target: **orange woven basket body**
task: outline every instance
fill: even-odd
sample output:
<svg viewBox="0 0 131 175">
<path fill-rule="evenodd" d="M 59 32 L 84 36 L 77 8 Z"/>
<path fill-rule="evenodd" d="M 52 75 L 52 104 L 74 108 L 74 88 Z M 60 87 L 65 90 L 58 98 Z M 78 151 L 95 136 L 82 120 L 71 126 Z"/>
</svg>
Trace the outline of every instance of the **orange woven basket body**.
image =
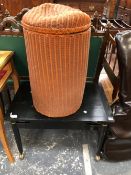
<svg viewBox="0 0 131 175">
<path fill-rule="evenodd" d="M 34 8 L 28 12 L 23 18 L 22 22 L 24 30 L 24 34 L 28 61 L 29 73 L 32 95 L 33 99 L 33 103 L 37 111 L 49 117 L 64 117 L 74 113 L 79 109 L 82 102 L 86 78 L 87 69 L 88 61 L 88 54 L 90 39 L 90 20 L 89 16 L 79 10 L 74 9 L 63 5 L 49 4 L 48 3 Z"/>
</svg>

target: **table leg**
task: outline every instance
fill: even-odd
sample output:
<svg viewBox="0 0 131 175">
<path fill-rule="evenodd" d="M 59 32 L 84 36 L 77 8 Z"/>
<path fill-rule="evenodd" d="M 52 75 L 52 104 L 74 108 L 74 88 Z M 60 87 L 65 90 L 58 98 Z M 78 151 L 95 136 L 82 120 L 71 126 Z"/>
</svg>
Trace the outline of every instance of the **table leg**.
<svg viewBox="0 0 131 175">
<path fill-rule="evenodd" d="M 24 158 L 23 149 L 21 139 L 20 133 L 16 123 L 15 122 L 11 122 L 14 135 L 16 142 L 19 153 L 19 158 L 22 159 Z"/>
<path fill-rule="evenodd" d="M 12 155 L 11 151 L 10 151 L 6 136 L 4 125 L 4 106 L 0 97 L 0 140 L 6 153 L 8 158 L 11 163 L 15 162 L 14 161 L 14 157 Z M 1 98 L 1 94 L 0 92 L 0 96 Z"/>
<path fill-rule="evenodd" d="M 13 81 L 14 85 L 14 88 L 15 94 L 19 88 L 19 80 L 18 75 L 15 69 L 14 65 L 13 60 L 11 60 L 12 72 L 11 77 Z"/>
<path fill-rule="evenodd" d="M 108 125 L 106 124 L 104 124 L 100 126 L 100 132 L 98 142 L 98 144 L 96 156 L 96 160 L 100 160 L 103 146 L 105 138 L 107 133 Z"/>
</svg>

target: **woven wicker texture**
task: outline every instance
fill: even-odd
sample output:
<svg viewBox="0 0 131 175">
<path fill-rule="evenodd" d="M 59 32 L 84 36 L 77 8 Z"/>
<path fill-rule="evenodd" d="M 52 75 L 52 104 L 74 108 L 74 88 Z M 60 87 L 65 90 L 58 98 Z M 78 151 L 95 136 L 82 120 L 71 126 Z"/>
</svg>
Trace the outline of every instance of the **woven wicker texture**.
<svg viewBox="0 0 131 175">
<path fill-rule="evenodd" d="M 78 9 L 75 9 L 67 6 L 56 4 L 46 3 L 36 7 L 32 8 L 30 11 L 25 14 L 23 18 L 22 23 L 24 26 L 24 28 L 34 31 L 39 32 L 59 34 L 72 33 L 80 32 L 86 30 L 90 27 L 90 18 L 87 14 L 83 12 Z"/>
<path fill-rule="evenodd" d="M 42 22 L 40 23 L 41 27 L 41 32 L 36 30 L 38 23 L 35 17 L 31 19 L 31 10 L 23 19 L 23 23 L 25 40 L 28 62 L 30 81 L 33 99 L 33 103 L 37 111 L 49 117 L 64 117 L 74 113 L 79 109 L 82 102 L 86 78 L 88 59 L 88 54 L 90 39 L 90 33 L 89 24 L 87 24 L 87 29 L 82 32 L 79 32 L 71 34 L 67 34 L 65 30 L 65 34 L 58 34 L 59 32 L 55 34 L 51 34 L 51 31 L 48 35 L 43 29 L 45 26 L 43 14 L 42 16 Z M 50 31 L 52 30 L 54 31 L 54 28 L 49 28 L 51 19 L 54 14 L 54 12 L 51 16 L 52 7 L 54 6 L 57 12 L 62 8 L 71 9 L 71 11 L 77 11 L 67 6 L 59 5 L 54 5 L 49 4 L 48 8 L 45 13 L 45 7 L 43 11 L 44 14 L 49 12 L 49 17 L 47 13 L 45 16 L 46 19 L 48 16 L 49 25 L 47 25 Z M 67 22 L 66 16 L 65 18 L 66 14 L 70 22 L 69 16 L 72 18 L 73 12 L 70 16 L 67 12 L 62 21 L 66 20 L 66 25 L 65 26 L 69 28 L 76 25 L 76 19 L 70 23 Z M 85 20 L 83 20 L 83 16 L 88 18 L 88 14 L 86 17 L 78 10 L 79 22 L 81 20 L 81 27 L 85 26 Z M 32 9 L 32 16 L 34 16 L 34 9 L 37 10 L 41 16 L 42 12 L 39 12 L 44 5 L 40 6 Z M 59 30 L 57 15 L 55 15 L 56 25 L 57 30 Z M 25 23 L 25 19 L 28 24 L 28 29 Z M 29 23 L 33 21 L 30 29 Z M 67 29 L 63 25 L 62 29 Z M 35 30 L 33 30 L 33 25 L 35 26 Z M 38 20 L 41 17 L 37 17 Z M 29 17 L 29 22 L 27 21 Z M 59 19 L 59 13 L 58 16 Z M 87 20 L 90 21 L 90 19 Z M 40 29 L 40 27 L 37 28 Z"/>
</svg>

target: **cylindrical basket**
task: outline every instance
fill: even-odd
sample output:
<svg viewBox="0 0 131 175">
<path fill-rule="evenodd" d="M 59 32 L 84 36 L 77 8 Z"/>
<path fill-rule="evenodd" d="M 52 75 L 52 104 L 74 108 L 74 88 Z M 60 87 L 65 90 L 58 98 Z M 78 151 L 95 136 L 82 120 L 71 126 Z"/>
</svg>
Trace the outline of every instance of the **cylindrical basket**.
<svg viewBox="0 0 131 175">
<path fill-rule="evenodd" d="M 49 117 L 64 117 L 74 113 L 79 109 L 82 102 L 86 78 L 88 59 L 88 55 L 90 39 L 90 19 L 88 15 L 76 9 L 67 6 L 56 4 L 45 3 L 37 7 L 35 7 L 25 14 L 22 20 L 22 25 L 23 25 L 26 48 L 29 71 L 30 82 L 33 100 L 33 103 L 37 111 Z"/>
</svg>

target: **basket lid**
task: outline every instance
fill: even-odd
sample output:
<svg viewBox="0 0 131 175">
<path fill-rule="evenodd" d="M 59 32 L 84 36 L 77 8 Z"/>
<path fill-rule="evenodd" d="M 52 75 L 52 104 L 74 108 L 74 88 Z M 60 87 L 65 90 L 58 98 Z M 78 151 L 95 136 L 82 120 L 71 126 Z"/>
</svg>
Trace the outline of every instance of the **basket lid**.
<svg viewBox="0 0 131 175">
<path fill-rule="evenodd" d="M 67 34 L 81 32 L 86 30 L 90 27 L 91 23 L 90 16 L 78 9 L 75 9 L 71 7 L 63 5 L 57 4 L 47 3 L 45 3 L 41 5 L 33 8 L 30 10 L 23 16 L 22 23 L 24 29 L 42 33 L 62 34 Z"/>
</svg>

